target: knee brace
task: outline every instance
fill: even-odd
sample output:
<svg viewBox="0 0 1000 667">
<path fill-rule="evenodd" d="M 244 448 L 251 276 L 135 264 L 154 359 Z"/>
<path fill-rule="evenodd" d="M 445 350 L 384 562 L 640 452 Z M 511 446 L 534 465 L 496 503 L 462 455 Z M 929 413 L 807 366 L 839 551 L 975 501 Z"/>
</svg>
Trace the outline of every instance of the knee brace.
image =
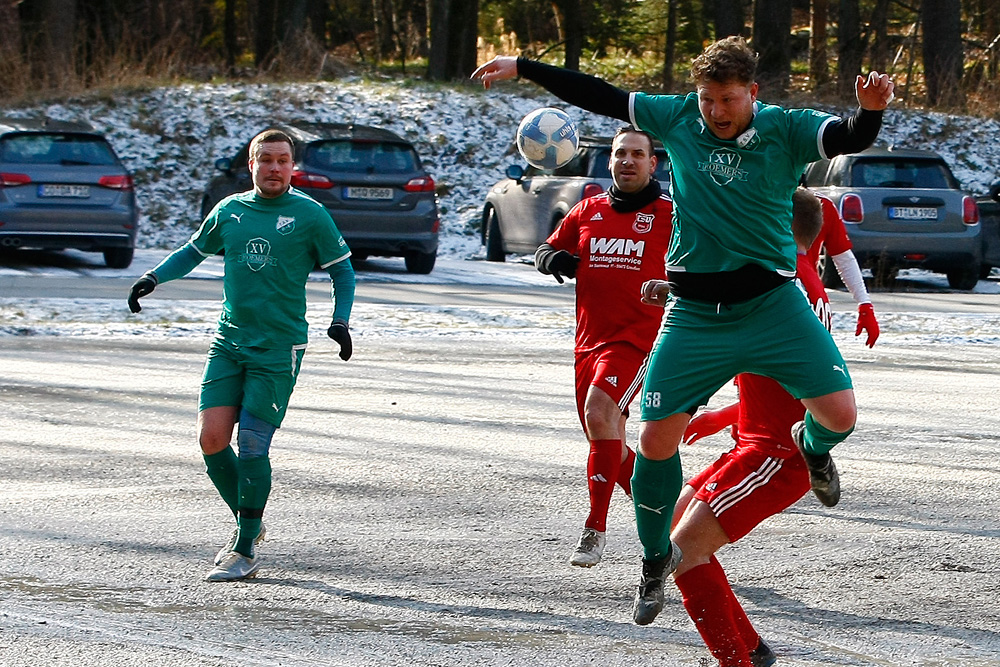
<svg viewBox="0 0 1000 667">
<path fill-rule="evenodd" d="M 240 414 L 237 441 L 240 459 L 244 459 L 268 456 L 270 442 L 277 427 L 256 417 L 243 408 Z"/>
</svg>

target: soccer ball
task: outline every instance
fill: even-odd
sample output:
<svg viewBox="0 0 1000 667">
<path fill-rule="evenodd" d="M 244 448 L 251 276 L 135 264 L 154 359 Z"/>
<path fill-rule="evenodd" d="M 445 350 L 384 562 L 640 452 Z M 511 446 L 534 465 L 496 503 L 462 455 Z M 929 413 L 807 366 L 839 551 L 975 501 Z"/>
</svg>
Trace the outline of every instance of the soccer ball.
<svg viewBox="0 0 1000 667">
<path fill-rule="evenodd" d="M 547 107 L 535 110 L 524 117 L 516 132 L 516 145 L 519 152 L 530 165 L 543 170 L 551 170 L 561 167 L 570 161 L 576 153 L 579 141 L 579 134 L 575 123 L 565 112 L 556 108 Z"/>
</svg>

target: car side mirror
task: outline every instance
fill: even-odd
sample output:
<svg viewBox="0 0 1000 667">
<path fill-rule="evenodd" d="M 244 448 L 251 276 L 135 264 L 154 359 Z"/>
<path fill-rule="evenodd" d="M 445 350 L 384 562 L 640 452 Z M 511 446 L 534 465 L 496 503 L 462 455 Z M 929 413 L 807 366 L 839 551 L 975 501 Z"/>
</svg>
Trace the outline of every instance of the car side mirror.
<svg viewBox="0 0 1000 667">
<path fill-rule="evenodd" d="M 231 174 L 232 161 L 228 158 L 220 158 L 215 161 L 214 165 L 217 170 L 222 171 L 228 174 Z"/>
<path fill-rule="evenodd" d="M 505 172 L 506 177 L 512 180 L 520 182 L 524 175 L 524 168 L 517 164 L 508 166 Z"/>
</svg>

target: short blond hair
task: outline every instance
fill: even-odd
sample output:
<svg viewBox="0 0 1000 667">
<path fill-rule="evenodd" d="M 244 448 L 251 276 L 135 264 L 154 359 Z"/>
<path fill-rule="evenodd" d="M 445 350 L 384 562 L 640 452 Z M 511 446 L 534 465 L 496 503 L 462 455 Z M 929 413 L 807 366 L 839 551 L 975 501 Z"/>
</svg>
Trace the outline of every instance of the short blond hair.
<svg viewBox="0 0 1000 667">
<path fill-rule="evenodd" d="M 698 56 L 692 61 L 691 76 L 696 83 L 707 81 L 725 84 L 734 81 L 749 85 L 755 81 L 758 57 L 741 36 L 728 36 L 711 44 Z"/>
<path fill-rule="evenodd" d="M 250 159 L 256 159 L 261 145 L 265 143 L 276 143 L 283 142 L 288 144 L 291 152 L 294 156 L 294 143 L 290 136 L 284 132 L 280 130 L 272 128 L 264 131 L 255 136 L 251 141 L 249 147 L 249 155 Z"/>
</svg>

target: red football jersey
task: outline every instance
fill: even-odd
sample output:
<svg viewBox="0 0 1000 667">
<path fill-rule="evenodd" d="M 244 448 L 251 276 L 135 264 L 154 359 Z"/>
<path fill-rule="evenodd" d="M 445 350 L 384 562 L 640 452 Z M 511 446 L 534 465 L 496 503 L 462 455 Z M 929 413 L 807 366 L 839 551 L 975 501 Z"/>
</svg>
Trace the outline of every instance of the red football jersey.
<svg viewBox="0 0 1000 667">
<path fill-rule="evenodd" d="M 584 200 L 573 207 L 546 242 L 556 248 L 581 257 L 576 273 L 576 352 L 586 352 L 611 342 L 628 342 L 645 351 L 651 350 L 663 315 L 663 308 L 643 304 L 640 299 L 641 285 L 651 279 L 665 280 L 665 255 L 671 236 L 672 201 L 665 193 L 640 210 L 620 214 L 612 208 L 607 192 Z"/>
<path fill-rule="evenodd" d="M 844 224 L 835 204 L 825 196 L 817 195 L 822 205 L 823 217 L 823 224 L 820 232 L 808 251 L 808 257 L 814 266 L 818 262 L 820 249 L 824 244 L 828 255 L 835 256 L 852 249 L 852 245 L 850 241 Z"/>
<path fill-rule="evenodd" d="M 797 451 L 790 434 L 791 426 L 804 418 L 805 409 L 801 402 L 795 399 L 775 380 L 754 374 L 745 373 L 738 376 L 735 381 L 740 395 L 740 413 L 738 424 L 741 444 L 750 445 L 782 458 L 789 456 Z M 798 254 L 797 259 L 797 282 L 812 306 L 814 311 L 826 328 L 830 329 L 832 316 L 828 297 L 813 262 L 804 254 Z"/>
</svg>

